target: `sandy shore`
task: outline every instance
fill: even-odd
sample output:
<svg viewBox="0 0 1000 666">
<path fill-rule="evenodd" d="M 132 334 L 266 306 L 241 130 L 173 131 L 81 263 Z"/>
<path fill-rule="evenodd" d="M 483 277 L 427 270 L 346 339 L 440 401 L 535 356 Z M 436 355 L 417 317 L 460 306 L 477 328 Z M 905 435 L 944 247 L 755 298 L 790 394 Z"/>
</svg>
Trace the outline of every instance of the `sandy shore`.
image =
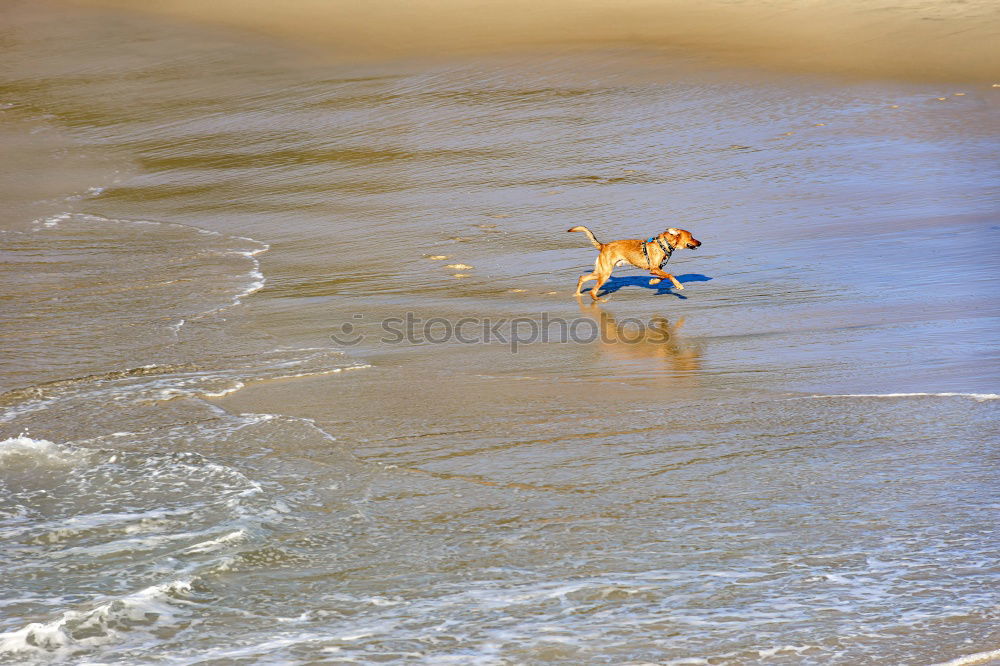
<svg viewBox="0 0 1000 666">
<path fill-rule="evenodd" d="M 338 61 L 505 51 L 554 46 L 641 45 L 686 54 L 700 54 L 723 64 L 858 76 L 950 81 L 992 81 L 1000 68 L 1000 56 L 995 46 L 1000 36 L 1000 6 L 989 0 L 949 3 L 930 0 L 806 2 L 775 0 L 768 2 L 679 1 L 659 3 L 630 0 L 611 4 L 589 0 L 555 0 L 488 3 L 465 0 L 390 0 L 368 3 L 335 3 L 307 0 L 277 5 L 265 0 L 220 0 L 208 4 L 191 0 L 170 0 L 147 6 L 125 0 L 80 0 L 90 4 L 148 12 L 166 16 L 238 28 L 331 55 Z"/>
</svg>

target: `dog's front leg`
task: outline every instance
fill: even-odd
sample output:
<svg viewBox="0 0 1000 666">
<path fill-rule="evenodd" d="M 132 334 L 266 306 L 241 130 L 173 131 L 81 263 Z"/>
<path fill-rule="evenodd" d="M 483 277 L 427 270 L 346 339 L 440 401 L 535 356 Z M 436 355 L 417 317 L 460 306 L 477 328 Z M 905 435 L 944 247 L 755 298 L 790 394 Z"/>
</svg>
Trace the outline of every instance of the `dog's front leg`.
<svg viewBox="0 0 1000 666">
<path fill-rule="evenodd" d="M 656 278 L 650 281 L 651 285 L 659 284 L 663 279 L 668 279 L 676 289 L 680 290 L 684 289 L 683 285 L 677 281 L 673 275 L 665 272 L 657 268 L 655 268 L 650 271 Z"/>
</svg>

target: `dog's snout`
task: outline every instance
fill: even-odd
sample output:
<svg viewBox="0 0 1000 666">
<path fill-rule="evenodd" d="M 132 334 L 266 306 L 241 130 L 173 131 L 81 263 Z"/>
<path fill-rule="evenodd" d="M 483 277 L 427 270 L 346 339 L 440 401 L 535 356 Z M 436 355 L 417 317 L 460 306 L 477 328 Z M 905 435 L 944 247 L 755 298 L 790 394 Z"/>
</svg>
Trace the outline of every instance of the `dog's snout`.
<svg viewBox="0 0 1000 666">
<path fill-rule="evenodd" d="M 701 242 L 693 238 L 691 242 L 686 245 L 690 249 L 696 249 L 701 246 Z"/>
</svg>

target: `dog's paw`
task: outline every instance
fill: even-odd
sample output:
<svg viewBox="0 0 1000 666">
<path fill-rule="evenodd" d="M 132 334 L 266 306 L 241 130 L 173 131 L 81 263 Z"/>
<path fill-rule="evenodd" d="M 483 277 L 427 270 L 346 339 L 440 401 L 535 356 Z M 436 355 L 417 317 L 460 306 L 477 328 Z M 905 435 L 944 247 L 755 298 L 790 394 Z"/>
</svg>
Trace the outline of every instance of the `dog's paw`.
<svg viewBox="0 0 1000 666">
<path fill-rule="evenodd" d="M 684 290 L 684 286 L 681 284 L 676 284 L 675 286 L 677 290 Z"/>
<path fill-rule="evenodd" d="M 654 278 L 649 281 L 649 285 L 656 285 L 662 282 L 662 279 L 658 278 Z"/>
</svg>

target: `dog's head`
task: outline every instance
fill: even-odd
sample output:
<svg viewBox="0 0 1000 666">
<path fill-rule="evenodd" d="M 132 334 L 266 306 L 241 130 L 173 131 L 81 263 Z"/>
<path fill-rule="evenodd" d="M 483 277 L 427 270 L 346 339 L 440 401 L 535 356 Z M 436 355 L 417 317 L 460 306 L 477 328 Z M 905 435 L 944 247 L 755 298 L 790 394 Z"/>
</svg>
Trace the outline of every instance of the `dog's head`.
<svg viewBox="0 0 1000 666">
<path fill-rule="evenodd" d="M 697 249 L 702 243 L 695 239 L 690 232 L 682 229 L 672 228 L 668 228 L 662 235 L 674 249 L 684 248 L 691 249 Z"/>
</svg>

